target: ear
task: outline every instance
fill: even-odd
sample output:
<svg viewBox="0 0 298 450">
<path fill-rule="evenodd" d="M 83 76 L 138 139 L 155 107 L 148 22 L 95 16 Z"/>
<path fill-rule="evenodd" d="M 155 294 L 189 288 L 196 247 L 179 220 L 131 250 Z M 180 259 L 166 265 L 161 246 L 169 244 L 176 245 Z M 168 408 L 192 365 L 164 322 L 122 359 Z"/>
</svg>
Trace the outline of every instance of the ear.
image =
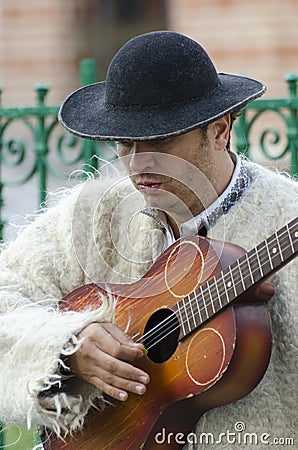
<svg viewBox="0 0 298 450">
<path fill-rule="evenodd" d="M 214 127 L 214 141 L 215 149 L 218 150 L 224 150 L 228 147 L 227 146 L 229 140 L 231 124 L 231 118 L 229 114 L 219 119 L 213 123 Z"/>
</svg>

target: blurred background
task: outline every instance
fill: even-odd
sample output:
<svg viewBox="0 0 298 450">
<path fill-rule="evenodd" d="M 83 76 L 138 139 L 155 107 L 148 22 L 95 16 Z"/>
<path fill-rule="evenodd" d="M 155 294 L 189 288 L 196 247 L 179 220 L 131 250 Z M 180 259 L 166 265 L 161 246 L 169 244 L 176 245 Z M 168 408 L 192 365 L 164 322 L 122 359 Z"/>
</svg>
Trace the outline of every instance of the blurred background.
<svg viewBox="0 0 298 450">
<path fill-rule="evenodd" d="M 258 78 L 268 85 L 268 96 L 283 96 L 286 90 L 283 80 L 284 72 L 298 70 L 298 2 L 294 0 L 252 0 L 245 2 L 234 0 L 46 0 L 0 0 L 0 82 L 4 89 L 4 105 L 27 104 L 33 103 L 33 93 L 32 88 L 35 82 L 40 81 L 50 84 L 51 90 L 47 100 L 51 103 L 60 103 L 69 92 L 78 86 L 78 63 L 83 58 L 92 57 L 98 61 L 100 80 L 105 79 L 107 66 L 112 56 L 127 40 L 135 35 L 150 31 L 167 29 L 181 32 L 198 41 L 205 47 L 215 62 L 218 71 L 222 71 L 246 74 Z"/>
<path fill-rule="evenodd" d="M 0 125 L 4 123 L 0 137 L 0 225 L 11 219 L 17 225 L 21 224 L 23 215 L 32 212 L 38 207 L 40 184 L 36 180 L 38 173 L 31 170 L 36 162 L 36 152 L 46 151 L 48 159 L 53 152 L 53 164 L 62 164 L 56 153 L 58 145 L 56 139 L 52 145 L 47 140 L 45 149 L 33 143 L 29 127 L 21 120 L 6 120 L 6 108 L 32 106 L 38 103 L 35 87 L 37 82 L 46 84 L 49 89 L 44 100 L 46 104 L 55 106 L 50 114 L 54 117 L 61 102 L 68 94 L 82 84 L 79 68 L 82 59 L 92 58 L 96 65 L 94 76 L 99 80 L 104 80 L 109 62 L 116 51 L 131 37 L 146 32 L 165 29 L 180 32 L 198 41 L 204 46 L 215 63 L 217 70 L 247 75 L 263 81 L 268 87 L 265 98 L 275 98 L 288 96 L 289 88 L 283 77 L 289 72 L 298 73 L 298 0 L 251 0 L 247 3 L 236 0 L 44 0 L 0 0 L 0 85 L 2 89 Z M 35 437 L 19 433 L 19 428 L 11 428 L 4 447 L 13 450 L 33 449 Z M 67 172 L 63 170 L 64 178 L 48 173 L 47 188 L 54 189 L 65 184 L 70 171 L 80 166 L 81 158 L 73 158 Z M 279 133 L 271 132 L 273 143 L 282 145 L 287 133 L 284 123 Z M 264 126 L 277 126 L 281 119 L 270 112 L 262 118 Z M 6 239 L 12 238 L 16 228 L 5 227 Z M 297 110 L 293 109 L 288 116 L 297 124 Z M 276 161 L 265 159 L 259 156 L 261 162 L 268 165 L 275 165 Z M 277 157 L 277 166 L 288 169 L 288 159 L 281 163 Z M 292 125 L 292 144 L 297 146 L 297 128 L 294 134 Z M 69 145 L 69 152 L 75 152 L 77 143 Z M 56 133 L 64 133 L 60 126 L 56 124 Z M 25 183 L 18 182 L 23 178 L 29 178 Z M 14 445 L 10 445 L 15 440 L 19 441 Z M 11 112 L 10 117 L 17 113 Z"/>
</svg>

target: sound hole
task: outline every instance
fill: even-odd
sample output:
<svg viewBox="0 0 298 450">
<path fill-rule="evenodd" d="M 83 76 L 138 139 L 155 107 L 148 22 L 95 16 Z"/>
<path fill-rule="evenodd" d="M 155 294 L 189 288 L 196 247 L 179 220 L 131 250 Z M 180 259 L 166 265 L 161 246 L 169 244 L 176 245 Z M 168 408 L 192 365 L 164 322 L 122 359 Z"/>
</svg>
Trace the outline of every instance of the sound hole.
<svg viewBox="0 0 298 450">
<path fill-rule="evenodd" d="M 164 308 L 157 311 L 149 318 L 144 331 L 145 338 L 144 339 L 144 345 L 148 352 L 147 355 L 152 362 L 158 363 L 162 363 L 169 359 L 176 349 L 178 344 L 178 339 L 180 330 L 179 327 L 179 322 L 174 312 L 169 309 Z"/>
</svg>

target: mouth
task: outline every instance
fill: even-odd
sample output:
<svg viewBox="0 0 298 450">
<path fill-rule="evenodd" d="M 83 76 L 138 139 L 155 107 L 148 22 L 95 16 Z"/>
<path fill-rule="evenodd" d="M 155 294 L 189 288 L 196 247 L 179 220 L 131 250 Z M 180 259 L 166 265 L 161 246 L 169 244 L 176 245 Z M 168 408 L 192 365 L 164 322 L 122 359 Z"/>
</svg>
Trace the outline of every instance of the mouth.
<svg viewBox="0 0 298 450">
<path fill-rule="evenodd" d="M 165 182 L 161 179 L 152 179 L 152 177 L 148 178 L 142 177 L 135 177 L 133 180 L 134 185 L 135 183 L 136 188 L 142 192 L 150 193 L 151 192 L 155 192 L 161 189 L 164 183 Z"/>
<path fill-rule="evenodd" d="M 162 183 L 152 182 L 145 182 L 147 183 L 142 182 L 141 183 L 137 183 L 137 187 L 140 191 L 145 192 L 153 192 L 157 190 L 161 189 L 161 187 Z"/>
</svg>

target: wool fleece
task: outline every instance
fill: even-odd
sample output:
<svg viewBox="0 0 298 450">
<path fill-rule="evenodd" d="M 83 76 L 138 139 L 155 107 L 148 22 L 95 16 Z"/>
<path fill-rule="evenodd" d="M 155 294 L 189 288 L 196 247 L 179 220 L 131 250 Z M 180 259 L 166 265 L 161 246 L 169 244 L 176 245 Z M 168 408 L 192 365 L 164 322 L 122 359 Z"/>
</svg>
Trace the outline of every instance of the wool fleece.
<svg viewBox="0 0 298 450">
<path fill-rule="evenodd" d="M 94 322 L 113 321 L 113 296 L 103 299 L 102 306 L 95 311 L 69 312 L 59 310 L 58 303 L 65 295 L 85 283 L 132 282 L 140 278 L 148 269 L 164 248 L 164 234 L 157 222 L 141 212 L 144 200 L 127 179 L 110 177 L 105 180 L 91 180 L 72 189 L 65 197 L 38 217 L 21 232 L 15 241 L 3 248 L 0 257 L 0 420 L 9 423 L 22 423 L 42 425 L 53 430 L 59 435 L 70 433 L 83 427 L 85 417 L 95 398 L 99 399 L 103 408 L 105 403 L 101 392 L 93 386 L 74 377 L 66 381 L 67 389 L 63 388 L 61 382 L 68 370 L 64 367 L 63 356 L 74 353 L 81 344 L 77 334 L 88 324 Z M 263 379 L 253 392 L 235 403 L 209 411 L 199 420 L 196 428 L 197 444 L 189 444 L 190 448 L 231 450 L 232 444 L 227 439 L 227 431 L 234 432 L 237 440 L 236 449 L 248 448 L 242 440 L 245 432 L 255 434 L 258 440 L 254 448 L 267 450 L 274 438 L 293 438 L 297 444 L 295 418 L 297 399 L 297 260 L 294 260 L 272 277 L 276 292 L 269 304 L 273 333 L 273 349 L 269 367 Z M 251 181 L 250 186 L 240 200 L 224 215 L 219 218 L 209 232 L 209 237 L 232 242 L 249 250 L 297 216 L 297 184 L 287 176 L 270 171 L 250 162 L 243 162 Z M 212 434 L 214 442 L 201 440 L 204 432 Z M 239 421 L 244 424 L 245 431 L 237 431 Z M 266 433 L 268 442 L 261 442 Z"/>
</svg>

